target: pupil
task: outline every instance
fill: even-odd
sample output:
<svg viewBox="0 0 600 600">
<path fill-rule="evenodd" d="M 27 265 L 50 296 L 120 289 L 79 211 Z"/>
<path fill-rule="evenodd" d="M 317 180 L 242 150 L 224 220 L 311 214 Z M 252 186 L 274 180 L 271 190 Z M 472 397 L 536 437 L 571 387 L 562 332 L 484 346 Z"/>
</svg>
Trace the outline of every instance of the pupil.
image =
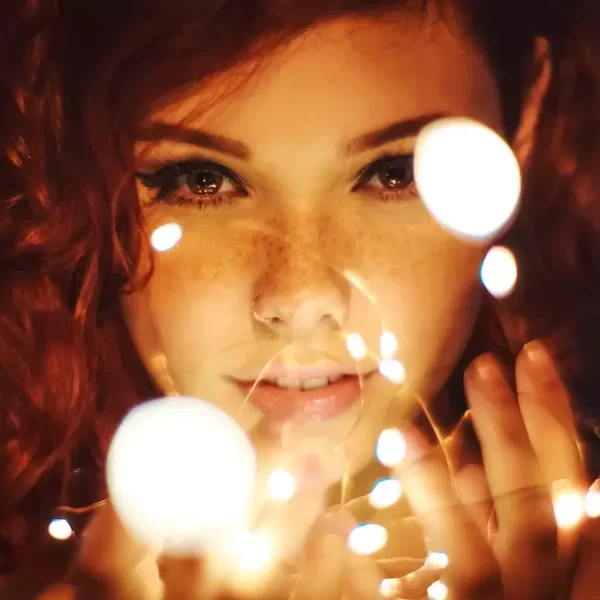
<svg viewBox="0 0 600 600">
<path fill-rule="evenodd" d="M 380 180 L 383 185 L 391 189 L 397 189 L 404 188 L 410 185 L 412 181 L 412 166 L 411 162 L 407 160 L 402 163 L 397 162 L 384 166 L 380 175 Z"/>
<path fill-rule="evenodd" d="M 216 172 L 212 171 L 196 171 L 187 175 L 186 182 L 191 191 L 198 194 L 214 194 L 218 192 L 222 185 L 223 181 L 223 176 Z"/>
</svg>

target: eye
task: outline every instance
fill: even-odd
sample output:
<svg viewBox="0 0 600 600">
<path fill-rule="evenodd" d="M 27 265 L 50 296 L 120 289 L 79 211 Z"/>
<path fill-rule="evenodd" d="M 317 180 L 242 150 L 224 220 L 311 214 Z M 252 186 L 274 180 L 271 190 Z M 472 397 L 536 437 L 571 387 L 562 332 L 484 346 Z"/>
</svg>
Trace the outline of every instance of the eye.
<svg viewBox="0 0 600 600">
<path fill-rule="evenodd" d="M 193 161 L 189 162 L 165 164 L 155 171 L 150 173 L 137 172 L 136 176 L 144 187 L 154 192 L 151 203 L 160 202 L 175 205 L 187 205 L 194 204 L 201 208 L 205 208 L 231 202 L 237 198 L 247 196 L 244 185 L 239 177 L 233 171 L 217 163 Z"/>
<path fill-rule="evenodd" d="M 354 190 L 372 194 L 384 199 L 390 199 L 416 195 L 416 188 L 414 180 L 413 155 L 395 155 L 384 157 L 372 163 L 362 171 Z"/>
</svg>

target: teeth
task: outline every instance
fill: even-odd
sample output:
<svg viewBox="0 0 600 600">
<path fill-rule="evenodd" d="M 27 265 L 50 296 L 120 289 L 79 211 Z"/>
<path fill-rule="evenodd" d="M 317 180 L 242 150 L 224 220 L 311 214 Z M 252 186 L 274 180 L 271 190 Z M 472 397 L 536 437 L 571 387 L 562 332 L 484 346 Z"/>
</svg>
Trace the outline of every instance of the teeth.
<svg viewBox="0 0 600 600">
<path fill-rule="evenodd" d="M 312 390 L 326 387 L 330 384 L 339 381 L 344 375 L 335 375 L 328 377 L 320 377 L 300 380 L 300 379 L 283 378 L 271 379 L 265 379 L 265 382 L 282 388 L 291 389 Z"/>
</svg>

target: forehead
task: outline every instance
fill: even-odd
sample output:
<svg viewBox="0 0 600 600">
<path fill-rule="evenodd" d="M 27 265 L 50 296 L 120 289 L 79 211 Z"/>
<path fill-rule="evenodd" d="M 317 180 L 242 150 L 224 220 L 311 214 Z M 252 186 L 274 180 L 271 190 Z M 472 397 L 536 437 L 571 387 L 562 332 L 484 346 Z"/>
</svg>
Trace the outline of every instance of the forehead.
<svg viewBox="0 0 600 600">
<path fill-rule="evenodd" d="M 429 114 L 468 115 L 500 129 L 500 106 L 495 81 L 486 61 L 473 42 L 454 22 L 403 13 L 390 15 L 378 20 L 365 18 L 341 19 L 315 26 L 255 63 L 239 66 L 191 89 L 177 101 L 155 112 L 153 120 L 174 123 L 183 122 L 238 140 L 252 148 L 277 149 L 293 144 L 336 143 L 401 119 L 410 119 Z"/>
</svg>

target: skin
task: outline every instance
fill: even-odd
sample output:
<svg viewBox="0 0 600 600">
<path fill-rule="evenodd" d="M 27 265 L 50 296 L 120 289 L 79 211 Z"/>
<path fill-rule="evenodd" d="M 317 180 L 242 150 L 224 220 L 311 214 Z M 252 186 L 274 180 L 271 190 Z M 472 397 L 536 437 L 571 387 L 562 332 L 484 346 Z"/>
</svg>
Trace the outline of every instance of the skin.
<svg viewBox="0 0 600 600">
<path fill-rule="evenodd" d="M 225 409 L 249 431 L 259 423 L 262 413 L 244 401 L 245 395 L 227 377 L 262 368 L 272 357 L 305 365 L 327 358 L 352 366 L 341 332 L 358 332 L 376 353 L 382 329 L 393 331 L 400 345 L 396 355 L 408 371 L 406 384 L 399 391 L 377 373 L 364 385 L 362 402 L 331 421 L 293 428 L 294 448 L 304 442 L 312 453 L 341 449 L 347 468 L 355 472 L 369 461 L 379 431 L 419 399 L 430 400 L 440 392 L 471 334 L 481 296 L 477 273 L 486 248 L 458 240 L 436 224 L 411 188 L 380 197 L 383 185 L 376 175 L 357 190 L 357 173 L 385 154 L 411 154 L 417 132 L 361 152 L 354 143 L 352 156 L 344 149 L 352 140 L 395 123 L 435 115 L 471 116 L 500 132 L 500 102 L 492 74 L 471 41 L 451 23 L 401 14 L 383 22 L 347 19 L 320 25 L 269 55 L 249 77 L 240 79 L 250 65 L 242 65 L 188 92 L 176 102 L 157 108 L 148 123 L 178 124 L 234 140 L 247 148 L 247 159 L 169 139 L 137 143 L 138 171 L 150 173 L 167 161 L 208 160 L 224 165 L 248 184 L 245 198 L 228 191 L 224 202 L 200 210 L 193 195 L 182 205 L 152 202 L 156 192 L 138 184 L 149 233 L 169 221 L 181 224 L 184 234 L 176 248 L 156 255 L 156 270 L 147 288 L 123 299 L 126 320 L 144 361 L 165 392 L 199 396 Z M 259 312 L 280 317 L 275 327 L 257 324 L 251 313 L 254 300 Z M 358 369 L 369 371 L 377 365 L 368 359 Z"/>
</svg>

